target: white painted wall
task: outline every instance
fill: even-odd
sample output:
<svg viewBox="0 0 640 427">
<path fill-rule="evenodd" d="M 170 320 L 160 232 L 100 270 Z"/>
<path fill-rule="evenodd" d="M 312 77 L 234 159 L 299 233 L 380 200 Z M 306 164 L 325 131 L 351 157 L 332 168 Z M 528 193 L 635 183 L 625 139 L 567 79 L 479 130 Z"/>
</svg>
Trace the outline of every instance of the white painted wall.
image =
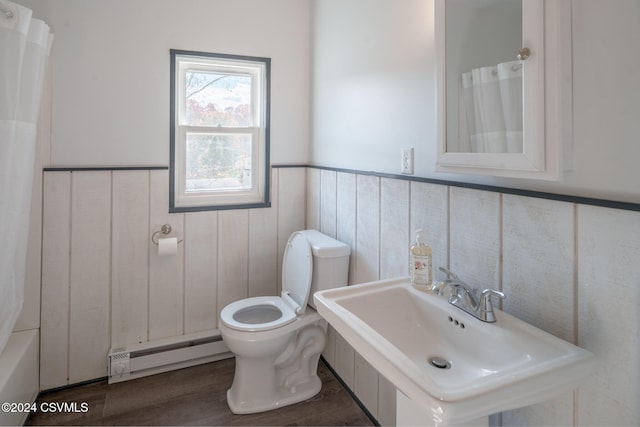
<svg viewBox="0 0 640 427">
<path fill-rule="evenodd" d="M 34 10 L 34 15 L 47 21 L 56 35 L 51 59 L 53 73 L 52 166 L 85 166 L 169 165 L 169 48 L 268 57 L 272 58 L 271 151 L 272 163 L 304 163 L 308 161 L 309 137 L 309 37 L 310 11 L 309 0 L 179 0 L 16 0 Z"/>
<path fill-rule="evenodd" d="M 612 2 L 597 0 L 572 0 L 574 140 L 573 170 L 566 173 L 560 182 L 551 182 L 458 175 L 434 172 L 436 147 L 435 96 L 435 66 L 433 36 L 433 0 L 320 0 L 314 2 L 312 115 L 313 119 L 311 156 L 312 164 L 399 174 L 401 147 L 415 147 L 416 176 L 487 184 L 634 202 L 640 202 L 640 194 L 637 189 L 640 173 L 637 163 L 640 153 L 637 134 L 637 119 L 640 115 L 640 59 L 627 53 L 637 51 L 636 44 L 640 37 L 640 3 L 636 0 L 616 0 Z"/>
<path fill-rule="evenodd" d="M 417 172 L 422 175 L 431 175 L 435 161 L 435 66 L 433 32 L 433 0 L 320 0 L 314 2 L 313 17 L 314 21 L 312 62 L 313 74 L 312 107 L 313 122 L 311 156 L 312 164 L 364 170 L 370 170 L 399 173 L 401 147 L 415 147 Z"/>
<path fill-rule="evenodd" d="M 635 41 L 640 39 L 640 6 L 636 0 L 573 0 L 574 134 L 573 168 L 560 182 L 552 183 L 435 173 L 435 64 L 433 40 L 433 0 L 268 0 L 185 0 L 178 3 L 167 0 L 19 0 L 51 25 L 56 37 L 52 57 L 52 166 L 168 165 L 169 89 L 169 48 L 178 48 L 273 57 L 272 163 L 311 163 L 356 169 L 398 173 L 400 147 L 415 147 L 416 175 L 638 202 L 640 198 L 634 186 L 640 174 L 634 160 L 640 156 L 634 125 L 639 112 L 640 60 L 626 53 L 635 51 Z M 313 10 L 313 44 L 308 32 Z M 311 74 L 313 78 L 313 95 L 310 99 Z M 313 142 L 309 144 L 310 127 Z"/>
</svg>

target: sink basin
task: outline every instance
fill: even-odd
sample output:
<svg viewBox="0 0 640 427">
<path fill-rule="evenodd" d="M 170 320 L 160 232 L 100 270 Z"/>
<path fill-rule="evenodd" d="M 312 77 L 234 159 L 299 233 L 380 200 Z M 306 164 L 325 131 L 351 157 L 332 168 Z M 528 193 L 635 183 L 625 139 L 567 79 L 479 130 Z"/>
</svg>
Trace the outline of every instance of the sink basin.
<svg viewBox="0 0 640 427">
<path fill-rule="evenodd" d="M 538 403 L 573 389 L 595 369 L 596 360 L 593 354 L 496 309 L 496 323 L 485 323 L 449 304 L 447 298 L 413 289 L 408 278 L 398 278 L 317 292 L 314 297 L 318 312 L 375 368 L 390 381 L 411 401 L 420 406 L 436 425 L 464 423 L 499 412 Z"/>
</svg>

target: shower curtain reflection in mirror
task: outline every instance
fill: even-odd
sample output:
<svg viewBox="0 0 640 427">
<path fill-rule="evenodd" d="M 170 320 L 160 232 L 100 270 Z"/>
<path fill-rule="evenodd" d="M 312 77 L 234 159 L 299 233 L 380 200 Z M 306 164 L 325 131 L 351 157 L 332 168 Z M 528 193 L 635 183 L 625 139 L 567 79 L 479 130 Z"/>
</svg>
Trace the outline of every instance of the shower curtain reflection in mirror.
<svg viewBox="0 0 640 427">
<path fill-rule="evenodd" d="M 459 104 L 460 147 L 467 147 L 465 151 L 481 153 L 523 153 L 523 104 L 522 85 L 523 69 L 521 61 L 511 61 L 492 66 L 478 68 L 462 74 L 460 81 L 460 94 L 461 98 Z"/>
<path fill-rule="evenodd" d="M 43 78 L 53 38 L 46 23 L 32 18 L 32 10 L 6 0 L 0 0 L 0 243 L 0 336 L 0 354 L 4 348 L 21 310 L 24 297 L 25 270 L 30 206 L 34 168 L 37 125 Z"/>
</svg>

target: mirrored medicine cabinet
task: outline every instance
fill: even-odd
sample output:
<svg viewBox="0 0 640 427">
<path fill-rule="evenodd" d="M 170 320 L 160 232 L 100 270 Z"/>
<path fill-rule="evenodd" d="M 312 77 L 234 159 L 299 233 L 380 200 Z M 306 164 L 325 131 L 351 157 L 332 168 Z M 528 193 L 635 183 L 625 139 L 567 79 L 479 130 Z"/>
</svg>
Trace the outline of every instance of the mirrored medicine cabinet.
<svg viewBox="0 0 640 427">
<path fill-rule="evenodd" d="M 563 168 L 563 154 L 571 140 L 571 29 L 570 0 L 435 0 L 436 49 L 438 60 L 438 151 L 436 171 L 443 172 L 552 180 L 560 179 Z"/>
</svg>

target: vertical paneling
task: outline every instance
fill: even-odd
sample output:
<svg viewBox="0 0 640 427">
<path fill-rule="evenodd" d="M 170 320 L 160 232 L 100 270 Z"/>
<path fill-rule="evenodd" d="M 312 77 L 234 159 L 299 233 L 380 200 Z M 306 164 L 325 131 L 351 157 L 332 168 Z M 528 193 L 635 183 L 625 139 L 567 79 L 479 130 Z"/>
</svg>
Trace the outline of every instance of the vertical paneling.
<svg viewBox="0 0 640 427">
<path fill-rule="evenodd" d="M 105 362 L 110 345 L 110 311 L 111 209 L 111 171 L 94 171 L 96 172 L 72 173 L 71 220 L 71 244 L 69 338 L 69 382 L 73 383 L 106 376 L 107 371 Z"/>
<path fill-rule="evenodd" d="M 380 179 L 374 176 L 360 175 L 349 177 L 343 174 L 336 178 L 336 188 L 337 220 L 336 227 L 337 237 L 346 241 L 356 238 L 350 244 L 355 250 L 352 254 L 352 261 L 351 266 L 356 268 L 350 272 L 351 282 L 356 283 L 368 282 L 379 278 L 380 270 L 380 224 L 381 220 L 380 207 Z M 338 373 L 345 382 L 354 392 L 372 414 L 377 417 L 378 387 L 378 374 L 340 335 L 336 334 L 335 341 L 335 366 Z M 329 196 L 330 208 L 332 210 L 333 198 Z"/>
<path fill-rule="evenodd" d="M 385 255 L 380 257 L 380 278 L 382 279 L 405 276 L 409 276 L 409 208 L 410 188 L 409 181 L 394 179 L 382 178 L 380 196 L 380 252 Z"/>
<path fill-rule="evenodd" d="M 480 288 L 499 288 L 500 282 L 500 194 L 492 192 L 474 190 L 455 187 L 450 187 L 450 266 L 452 271 L 460 276 L 460 278 L 472 286 Z"/>
<path fill-rule="evenodd" d="M 284 253 L 284 249 L 290 235 L 295 231 L 313 227 L 313 225 L 305 222 L 306 215 L 307 173 L 307 168 L 278 168 L 277 186 L 278 190 L 277 213 L 278 247 L 278 266 L 282 266 L 282 258 Z M 278 270 L 278 283 L 281 284 L 280 270 Z M 315 194 L 319 197 L 319 192 Z"/>
<path fill-rule="evenodd" d="M 152 244 L 148 236 L 149 224 L 149 171 L 113 171 L 112 176 L 113 196 L 111 271 L 112 288 L 111 301 L 111 340 L 112 348 L 147 341 L 148 325 L 148 312 L 149 274 L 147 266 L 149 265 L 149 249 Z"/>
<path fill-rule="evenodd" d="M 184 285 L 183 280 L 183 270 L 184 244 L 178 244 L 177 255 L 159 256 L 157 245 L 150 245 L 149 274 L 149 339 L 151 340 L 175 336 L 183 334 Z M 150 174 L 150 227 L 148 233 L 148 239 L 165 224 L 171 225 L 172 229 L 170 236 L 176 236 L 181 240 L 184 235 L 184 214 L 168 214 L 168 170 L 152 170 Z"/>
<path fill-rule="evenodd" d="M 379 247 L 380 215 L 380 178 L 374 176 L 364 175 L 357 175 L 356 203 L 357 207 L 356 219 L 357 223 L 356 236 L 357 241 L 355 283 L 363 283 L 379 279 Z"/>
<path fill-rule="evenodd" d="M 354 391 L 356 395 L 369 411 L 377 420 L 378 417 L 378 379 L 379 375 L 376 369 L 365 360 L 359 353 L 355 353 L 355 378 Z"/>
<path fill-rule="evenodd" d="M 381 426 L 396 426 L 396 395 L 397 389 L 392 383 L 379 373 L 378 378 L 378 414 L 377 419 Z"/>
<path fill-rule="evenodd" d="M 351 252 L 350 257 L 349 274 L 348 283 L 352 285 L 355 276 L 356 242 L 356 175 L 349 173 L 337 172 L 335 180 L 335 204 L 331 203 L 332 208 L 335 208 L 336 234 L 336 239 L 350 246 Z M 329 363 L 337 369 L 338 363 L 340 364 L 340 370 L 343 374 L 346 370 L 348 376 L 353 377 L 353 350 L 348 350 L 345 356 L 344 350 L 348 346 L 337 332 L 329 325 L 327 337 L 327 342 L 324 354 Z M 341 339 L 341 343 L 336 341 Z M 342 360 L 346 355 L 346 360 Z M 353 388 L 353 382 L 350 387 Z"/>
<path fill-rule="evenodd" d="M 280 231 L 280 204 L 282 199 L 280 189 L 280 169 L 272 169 L 271 176 L 271 185 L 272 187 L 271 196 L 273 216 L 274 221 L 272 225 L 275 231 L 275 248 L 276 270 L 276 281 L 275 285 L 276 295 L 279 295 L 281 291 L 281 256 L 284 254 L 280 252 L 281 248 L 284 248 L 284 244 L 281 240 Z M 284 199 L 288 198 L 285 194 Z"/>
<path fill-rule="evenodd" d="M 508 296 L 503 304 L 504 310 L 544 330 L 570 342 L 574 340 L 574 204 L 510 195 L 503 195 L 503 291 Z M 568 392 L 558 398 L 536 405 L 503 413 L 504 425 L 538 425 L 544 422 L 546 416 L 553 414 L 553 421 L 559 425 L 570 425 L 573 421 L 573 392 Z"/>
<path fill-rule="evenodd" d="M 428 245 L 432 248 L 434 274 L 434 279 L 439 278 L 443 278 L 443 274 L 438 271 L 438 267 L 443 266 L 447 267 L 449 264 L 449 223 L 448 219 L 449 213 L 449 207 L 448 186 L 417 182 L 411 182 L 411 199 L 410 240 L 414 242 L 415 236 L 415 230 L 420 229 L 424 231 L 425 239 Z"/>
<path fill-rule="evenodd" d="M 500 415 L 504 424 L 634 425 L 640 419 L 638 383 L 640 379 L 638 333 L 640 299 L 637 260 L 640 255 L 640 213 L 573 204 L 434 184 L 405 181 L 351 173 L 289 168 L 273 170 L 273 209 L 167 214 L 167 171 L 45 172 L 43 183 L 41 342 L 41 388 L 46 389 L 106 375 L 106 353 L 111 346 L 216 328 L 219 310 L 229 302 L 252 295 L 272 294 L 286 240 L 292 232 L 315 224 L 352 247 L 351 284 L 389 275 L 401 261 L 391 261 L 390 254 L 406 249 L 401 233 L 412 239 L 415 228 L 423 228 L 434 251 L 434 267 L 450 261 L 452 268 L 473 285 L 492 287 L 501 285 L 507 296 L 505 310 L 567 340 L 577 337 L 579 345 L 595 353 L 602 366 L 624 368 L 600 369 L 575 395 L 576 408 L 572 395 Z M 385 426 L 395 421 L 394 387 L 367 366 L 343 338 L 330 330 L 324 356 Z M 151 233 L 167 222 L 173 226 L 175 235 L 184 239 L 177 256 L 158 257 L 156 245 L 150 244 Z M 410 218 L 401 226 L 408 205 Z"/>
<path fill-rule="evenodd" d="M 640 421 L 640 366 L 638 362 L 640 358 L 640 270 L 637 263 L 640 258 L 640 213 L 582 205 L 578 210 L 578 267 L 579 335 L 578 344 L 596 355 L 600 364 L 594 375 L 578 392 L 578 425 L 637 425 Z"/>
<path fill-rule="evenodd" d="M 276 209 L 253 209 L 248 211 L 249 217 L 249 238 L 248 259 L 249 263 L 248 282 L 248 296 L 278 295 L 277 279 L 278 275 L 277 260 L 277 228 L 273 225 L 277 222 Z"/>
<path fill-rule="evenodd" d="M 356 175 L 353 174 L 340 172 L 337 175 L 336 205 L 337 203 L 336 235 L 337 240 L 349 245 L 351 250 L 349 272 L 349 284 L 353 284 L 355 279 L 356 241 Z"/>
<path fill-rule="evenodd" d="M 273 295 L 278 293 L 278 275 L 284 244 L 293 231 L 305 228 L 306 168 L 286 168 L 273 171 L 273 207 L 262 209 L 168 214 L 168 171 L 162 170 L 44 172 L 42 314 L 42 388 L 46 389 L 106 375 L 106 357 L 108 348 L 217 328 L 218 311 L 229 302 L 255 295 Z M 170 224 L 173 229 L 171 235 L 183 240 L 176 256 L 159 256 L 150 236 L 164 224 Z"/>
<path fill-rule="evenodd" d="M 306 215 L 305 219 L 306 223 L 306 228 L 320 230 L 321 226 L 321 177 L 322 171 L 318 169 L 310 168 L 306 170 L 306 193 L 310 195 L 306 199 Z"/>
<path fill-rule="evenodd" d="M 185 322 L 184 329 L 186 334 L 217 328 L 217 260 L 218 256 L 217 233 L 217 212 L 206 211 L 208 212 L 194 212 L 185 215 L 184 244 L 185 257 L 184 292 L 184 300 Z"/>
<path fill-rule="evenodd" d="M 336 184 L 336 171 L 322 170 L 321 173 L 321 186 L 320 197 L 321 201 L 320 208 L 320 226 L 319 231 L 333 238 L 336 238 L 336 219 L 337 211 L 336 202 L 337 193 Z"/>
<path fill-rule="evenodd" d="M 41 315 L 40 384 L 42 390 L 62 386 L 68 383 L 69 312 L 70 248 L 71 204 L 71 173 L 67 172 L 45 173 L 43 183 L 42 265 L 42 291 Z"/>
<path fill-rule="evenodd" d="M 492 418 L 502 419 L 500 426 L 510 427 L 513 426 L 570 426 L 574 425 L 579 426 L 583 424 L 573 424 L 573 392 L 568 392 L 562 396 L 534 405 L 494 415 Z"/>
<path fill-rule="evenodd" d="M 306 203 L 305 199 L 306 191 L 306 169 L 302 168 L 283 168 L 278 170 L 278 185 L 279 189 L 278 208 L 278 235 L 280 250 L 283 251 L 286 243 L 290 235 L 295 231 L 300 230 L 305 228 L 306 209 Z"/>
<path fill-rule="evenodd" d="M 322 355 L 325 359 L 329 365 L 335 367 L 336 343 L 336 336 L 338 335 L 334 328 L 330 325 L 327 325 L 326 340 L 325 346 L 323 350 Z"/>
<path fill-rule="evenodd" d="M 510 297 L 503 302 L 504 310 L 544 330 L 570 342 L 574 341 L 574 232 L 574 204 L 510 195 L 503 195 L 503 290 Z"/>
<path fill-rule="evenodd" d="M 248 297 L 248 250 L 249 238 L 248 215 L 247 211 L 228 210 L 218 212 L 218 312 L 229 303 Z"/>
<path fill-rule="evenodd" d="M 336 371 L 341 378 L 350 389 L 354 391 L 355 385 L 355 351 L 347 341 L 340 335 L 336 333 L 335 344 L 335 363 L 333 366 Z"/>
</svg>

